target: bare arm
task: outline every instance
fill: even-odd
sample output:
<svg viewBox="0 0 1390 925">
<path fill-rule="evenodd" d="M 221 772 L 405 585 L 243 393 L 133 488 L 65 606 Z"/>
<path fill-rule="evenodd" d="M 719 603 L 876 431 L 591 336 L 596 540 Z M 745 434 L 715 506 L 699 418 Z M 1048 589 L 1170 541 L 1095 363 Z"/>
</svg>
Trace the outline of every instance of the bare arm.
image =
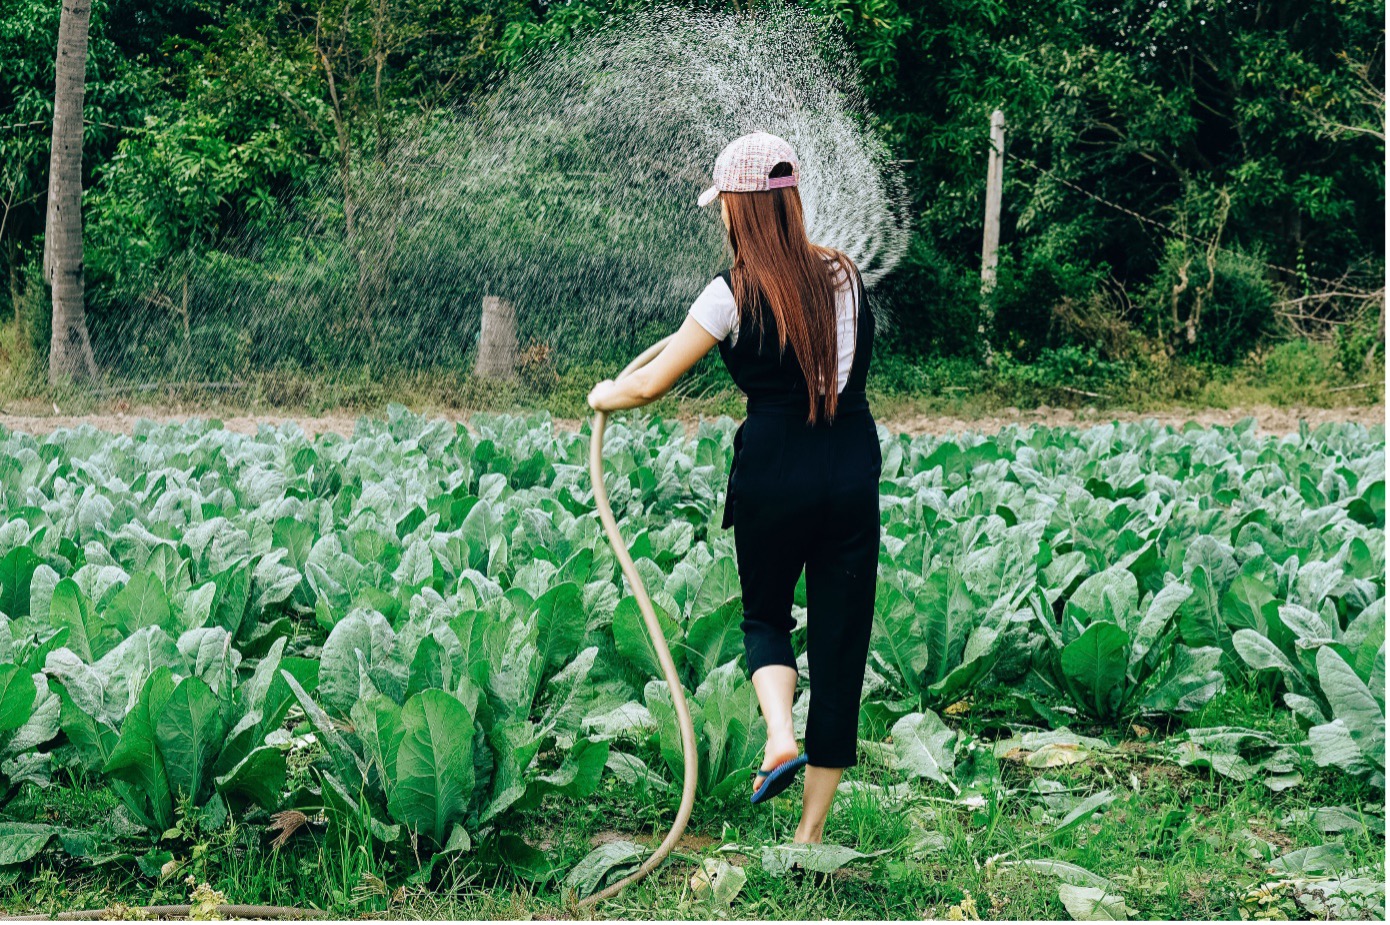
<svg viewBox="0 0 1390 925">
<path fill-rule="evenodd" d="M 687 317 L 665 348 L 647 365 L 617 380 L 605 380 L 596 385 L 587 398 L 589 405 L 596 410 L 613 411 L 641 407 L 664 395 L 675 382 L 718 343 L 694 318 Z"/>
</svg>

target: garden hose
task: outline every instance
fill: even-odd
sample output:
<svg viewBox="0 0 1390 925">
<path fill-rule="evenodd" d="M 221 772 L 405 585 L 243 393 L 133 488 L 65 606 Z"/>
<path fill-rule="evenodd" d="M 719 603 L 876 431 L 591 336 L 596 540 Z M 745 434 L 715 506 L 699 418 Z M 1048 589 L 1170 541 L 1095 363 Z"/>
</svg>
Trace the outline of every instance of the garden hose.
<svg viewBox="0 0 1390 925">
<path fill-rule="evenodd" d="M 106 920 L 119 913 L 127 916 L 138 913 L 156 919 L 188 919 L 193 913 L 194 905 L 177 905 L 131 906 L 119 906 L 100 909 L 61 912 L 54 914 L 37 914 L 10 916 L 0 916 L 0 921 L 61 921 Z M 294 907 L 228 904 L 222 904 L 215 907 L 216 914 L 221 918 L 259 920 L 272 919 L 293 920 L 327 918 L 329 914 L 322 910 Z M 205 916 L 208 907 L 200 907 L 199 913 Z"/>
<path fill-rule="evenodd" d="M 590 906 L 615 895 L 631 884 L 643 879 L 669 855 L 684 831 L 693 809 L 697 785 L 698 761 L 693 724 L 680 678 L 649 596 L 619 529 L 608 499 L 603 472 L 603 440 L 606 422 L 606 412 L 598 411 L 593 420 L 590 450 L 590 467 L 595 503 L 608 539 L 636 599 L 671 694 L 680 730 L 684 763 L 684 784 L 681 802 L 672 827 L 662 842 L 637 870 L 620 880 L 580 901 L 579 907 Z M 668 336 L 651 346 L 628 365 L 619 375 L 619 379 L 646 365 L 659 354 L 669 341 Z"/>
<path fill-rule="evenodd" d="M 680 730 L 684 763 L 684 784 L 680 806 L 671 828 L 663 841 L 637 870 L 602 890 L 579 901 L 579 907 L 592 906 L 619 893 L 628 886 L 644 878 L 669 855 L 684 832 L 693 809 L 697 786 L 698 760 L 692 719 L 681 682 L 648 593 L 619 530 L 609 502 L 603 475 L 603 440 L 607 415 L 601 411 L 596 413 L 593 421 L 590 451 L 590 466 L 595 503 L 608 539 L 636 599 L 671 694 Z M 323 911 L 288 907 L 225 905 L 217 908 L 218 913 L 229 918 L 273 919 L 278 918 L 303 919 L 326 916 Z M 0 920 L 94 920 L 108 917 L 109 909 L 64 912 L 53 915 L 2 916 Z M 644 366 L 660 353 L 669 341 L 669 336 L 649 347 L 619 374 L 619 379 Z M 190 915 L 191 906 L 128 907 L 157 917 L 180 918 Z"/>
</svg>

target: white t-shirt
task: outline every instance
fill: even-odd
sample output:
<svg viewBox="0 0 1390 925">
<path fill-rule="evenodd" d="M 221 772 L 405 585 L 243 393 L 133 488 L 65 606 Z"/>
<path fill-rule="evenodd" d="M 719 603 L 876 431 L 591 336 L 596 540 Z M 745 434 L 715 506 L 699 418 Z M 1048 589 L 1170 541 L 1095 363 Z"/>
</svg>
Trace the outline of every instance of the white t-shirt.
<svg viewBox="0 0 1390 925">
<path fill-rule="evenodd" d="M 719 342 L 732 335 L 731 344 L 737 342 L 739 313 L 733 292 L 722 276 L 717 276 L 703 291 L 691 306 L 688 314 Z M 837 316 L 837 393 L 845 388 L 852 365 L 856 343 L 857 288 L 851 277 L 845 280 L 837 292 L 836 304 Z"/>
</svg>

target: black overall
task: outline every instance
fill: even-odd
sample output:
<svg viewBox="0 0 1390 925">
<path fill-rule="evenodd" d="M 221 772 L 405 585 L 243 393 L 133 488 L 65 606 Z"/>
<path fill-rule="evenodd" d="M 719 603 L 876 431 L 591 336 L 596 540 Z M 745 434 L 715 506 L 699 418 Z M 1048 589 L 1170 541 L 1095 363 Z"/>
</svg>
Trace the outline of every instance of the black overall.
<svg viewBox="0 0 1390 925">
<path fill-rule="evenodd" d="M 791 611 L 795 587 L 804 567 L 806 576 L 807 651 L 811 696 L 805 739 L 807 762 L 818 767 L 841 768 L 856 765 L 858 717 L 874 608 L 880 530 L 878 486 L 882 463 L 876 428 L 864 391 L 873 342 L 873 321 L 861 284 L 856 280 L 859 307 L 854 359 L 832 423 L 807 424 L 808 396 L 805 376 L 790 346 L 780 352 L 776 323 L 765 301 L 758 306 L 762 328 L 743 310 L 736 344 L 729 337 L 719 344 L 721 358 L 747 398 L 747 417 L 735 435 L 723 527 L 733 526 L 743 605 L 742 627 L 749 675 L 769 663 L 797 667 L 790 636 L 795 624 Z"/>
</svg>

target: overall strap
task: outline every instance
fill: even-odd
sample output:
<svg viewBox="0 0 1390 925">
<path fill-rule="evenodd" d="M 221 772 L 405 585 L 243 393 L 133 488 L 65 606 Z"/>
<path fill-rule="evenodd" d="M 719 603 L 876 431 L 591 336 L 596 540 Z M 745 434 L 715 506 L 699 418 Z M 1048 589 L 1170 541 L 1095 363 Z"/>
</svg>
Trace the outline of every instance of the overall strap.
<svg viewBox="0 0 1390 925">
<path fill-rule="evenodd" d="M 874 326 L 873 318 L 862 276 L 855 267 L 855 299 L 856 303 L 855 348 L 851 367 L 846 386 L 841 395 L 862 394 L 866 388 L 868 370 L 873 348 Z"/>
</svg>

